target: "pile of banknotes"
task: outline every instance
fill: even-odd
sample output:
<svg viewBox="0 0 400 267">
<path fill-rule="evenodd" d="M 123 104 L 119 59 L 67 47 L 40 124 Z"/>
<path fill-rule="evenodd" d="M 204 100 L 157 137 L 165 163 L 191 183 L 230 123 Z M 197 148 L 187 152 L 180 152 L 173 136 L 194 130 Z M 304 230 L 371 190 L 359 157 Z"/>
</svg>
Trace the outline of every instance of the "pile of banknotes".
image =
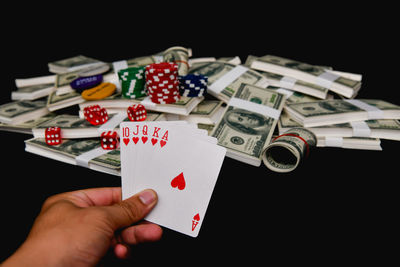
<svg viewBox="0 0 400 267">
<path fill-rule="evenodd" d="M 362 86 L 362 75 L 334 70 L 328 66 L 318 66 L 272 55 L 259 57 L 250 55 L 243 61 L 238 57 L 214 58 L 192 58 L 192 49 L 176 46 L 152 55 L 107 62 L 81 55 L 48 63 L 50 74 L 37 77 L 19 78 L 15 80 L 16 87 L 11 96 L 12 102 L 0 104 L 0 130 L 34 135 L 25 141 L 26 151 L 68 163 L 79 165 L 76 160 L 77 156 L 100 147 L 100 134 L 106 130 L 118 130 L 120 122 L 129 120 L 125 113 L 129 106 L 139 103 L 145 106 L 148 113 L 147 120 L 153 121 L 166 120 L 185 120 L 207 130 L 210 136 L 217 137 L 219 145 L 227 148 L 227 157 L 258 167 L 263 163 L 270 169 L 277 172 L 288 172 L 294 170 L 308 154 L 312 147 L 339 147 L 351 149 L 382 150 L 379 139 L 400 140 L 400 106 L 378 99 L 358 99 L 357 95 Z M 208 77 L 207 94 L 200 97 L 182 97 L 174 104 L 154 104 L 146 97 L 131 99 L 121 97 L 121 85 L 117 75 L 118 71 L 125 68 L 143 66 L 164 61 L 178 63 L 179 75 L 200 74 Z M 88 101 L 69 85 L 75 78 L 99 74 L 103 74 L 103 82 L 115 83 L 117 89 L 113 95 L 101 99 Z M 91 160 L 85 167 L 120 176 L 120 150 L 116 149 Z M 83 116 L 84 107 L 97 104 L 108 111 L 110 124 L 93 126 Z M 56 126 L 61 127 L 63 141 L 60 145 L 48 146 L 44 139 L 45 128 Z M 63 109 L 76 105 L 80 108 L 78 114 L 63 114 Z"/>
</svg>

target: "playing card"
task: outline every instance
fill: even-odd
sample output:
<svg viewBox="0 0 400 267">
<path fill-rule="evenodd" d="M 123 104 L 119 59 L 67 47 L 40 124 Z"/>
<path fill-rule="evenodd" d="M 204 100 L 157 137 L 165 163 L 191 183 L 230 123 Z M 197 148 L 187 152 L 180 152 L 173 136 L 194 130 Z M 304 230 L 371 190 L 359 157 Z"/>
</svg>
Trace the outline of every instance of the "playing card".
<svg viewBox="0 0 400 267">
<path fill-rule="evenodd" d="M 153 146 L 151 139 L 153 138 L 157 138 L 159 129 L 154 132 L 154 127 L 151 127 L 151 122 L 125 122 L 120 124 L 120 130 L 121 148 L 130 148 L 128 149 L 121 149 L 121 162 L 124 162 L 124 172 L 121 167 L 122 198 L 124 199 L 130 196 L 132 185 L 131 186 L 132 179 L 124 179 L 127 175 L 122 175 L 122 172 L 129 173 L 130 177 L 136 177 L 136 172 L 138 168 L 142 166 L 147 168 L 144 164 L 151 161 Z M 174 122 L 171 122 L 170 126 L 180 127 L 186 126 L 192 128 L 194 126 L 189 126 L 187 122 L 181 121 Z M 166 122 L 158 122 L 158 126 L 162 125 Z"/>
<path fill-rule="evenodd" d="M 138 123 L 122 123 L 121 128 L 121 137 L 125 128 L 140 127 L 147 125 L 148 134 L 150 143 L 141 144 L 136 150 L 136 145 L 127 145 L 121 142 L 121 169 L 123 193 L 123 197 L 126 198 L 146 188 L 152 188 L 158 193 L 159 202 L 149 215 L 144 219 L 194 237 L 198 235 L 214 187 L 225 155 L 226 149 L 217 145 L 213 138 L 188 130 L 181 126 L 165 123 L 160 124 Z M 135 149 L 137 154 L 136 160 L 142 163 L 139 166 L 130 161 L 130 157 Z M 143 159 L 139 154 L 143 150 L 145 154 Z M 155 130 L 157 135 L 153 136 Z"/>
<path fill-rule="evenodd" d="M 149 167 L 148 163 L 153 162 L 152 158 L 154 155 L 155 148 L 160 146 L 161 148 L 168 140 L 168 131 L 166 132 L 164 128 L 168 125 L 168 127 L 172 127 L 182 133 L 185 133 L 185 135 L 190 135 L 215 144 L 217 143 L 217 139 L 212 137 L 208 136 L 206 130 L 201 130 L 193 127 L 193 125 L 189 125 L 187 122 L 181 121 L 175 122 L 141 122 L 133 124 L 132 128 L 136 130 L 131 133 L 136 136 L 131 138 L 138 140 L 138 141 L 134 150 L 135 155 L 132 159 L 134 163 L 135 167 L 133 177 L 137 177 L 137 173 L 141 168 L 148 169 Z M 162 138 L 165 134 L 165 138 Z M 163 136 L 159 136 L 162 134 Z"/>
</svg>

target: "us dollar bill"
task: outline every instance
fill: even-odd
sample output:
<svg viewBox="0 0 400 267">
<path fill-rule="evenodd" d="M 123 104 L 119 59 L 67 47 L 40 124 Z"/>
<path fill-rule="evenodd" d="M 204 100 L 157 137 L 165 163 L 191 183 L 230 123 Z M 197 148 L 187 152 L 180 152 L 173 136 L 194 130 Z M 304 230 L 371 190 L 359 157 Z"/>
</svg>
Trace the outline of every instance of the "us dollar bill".
<svg viewBox="0 0 400 267">
<path fill-rule="evenodd" d="M 270 170 L 283 173 L 292 171 L 302 162 L 304 158 L 309 153 L 310 147 L 316 146 L 317 139 L 313 132 L 305 128 L 297 127 L 299 128 L 293 128 L 289 130 L 283 134 L 274 139 L 265 149 L 262 154 L 262 158 L 263 162 Z"/>
<path fill-rule="evenodd" d="M 252 68 L 281 75 L 287 75 L 302 81 L 314 84 L 321 85 L 323 80 L 321 75 L 327 72 L 334 73 L 321 66 L 312 65 L 305 63 L 289 59 L 271 55 L 267 55 L 254 60 L 251 64 Z M 357 93 L 361 86 L 361 81 L 352 80 L 348 78 L 334 74 L 336 78 L 327 89 L 344 96 L 348 98 L 354 97 Z"/>
<path fill-rule="evenodd" d="M 247 106 L 240 107 L 231 105 L 229 103 L 220 120 L 216 123 L 211 136 L 218 138 L 218 144 L 227 148 L 227 156 L 246 163 L 256 166 L 261 165 L 261 155 L 264 148 L 270 141 L 274 130 L 277 123 L 277 119 L 271 117 L 266 114 L 263 114 L 253 111 Z M 266 106 L 276 110 L 280 112 L 284 105 L 286 99 L 285 95 L 274 91 L 248 84 L 242 83 L 237 90 L 234 96 L 236 98 L 247 101 L 251 104 Z"/>
<path fill-rule="evenodd" d="M 207 92 L 211 94 L 217 98 L 227 103 L 229 100 L 235 93 L 238 89 L 242 83 L 251 84 L 263 87 L 267 86 L 267 80 L 264 76 L 253 70 L 249 69 L 241 75 L 235 80 L 228 85 L 219 92 L 217 93 L 214 92 L 209 88 Z M 222 61 L 215 61 L 211 62 L 202 62 L 194 64 L 193 65 L 190 70 L 190 73 L 199 74 L 204 75 L 208 77 L 208 87 L 221 78 L 236 67 L 237 65 Z"/>
<path fill-rule="evenodd" d="M 33 153 L 72 164 L 75 164 L 76 157 L 84 153 L 97 148 L 101 146 L 99 138 L 93 139 L 64 139 L 61 144 L 53 146 L 48 146 L 43 138 L 33 138 L 25 141 L 27 151 Z M 89 168 L 100 171 L 116 175 L 119 175 L 120 171 L 120 152 L 118 148 L 95 158 L 89 161 Z"/>
</svg>

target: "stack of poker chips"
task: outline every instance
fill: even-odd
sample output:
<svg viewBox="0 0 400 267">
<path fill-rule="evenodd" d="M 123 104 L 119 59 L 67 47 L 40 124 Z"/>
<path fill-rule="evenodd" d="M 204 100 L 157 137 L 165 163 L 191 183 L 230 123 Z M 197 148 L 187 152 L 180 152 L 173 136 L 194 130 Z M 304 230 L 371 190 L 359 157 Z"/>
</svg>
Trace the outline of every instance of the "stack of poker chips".
<svg viewBox="0 0 400 267">
<path fill-rule="evenodd" d="M 118 71 L 118 76 L 121 83 L 121 93 L 124 98 L 133 99 L 139 98 L 145 96 L 146 96 L 145 86 L 144 67 L 133 67 L 124 69 Z"/>
<path fill-rule="evenodd" d="M 162 104 L 170 104 L 174 103 L 180 99 L 179 91 L 178 70 L 178 66 L 176 63 L 164 62 L 151 64 L 146 66 L 146 86 L 150 99 L 153 103 Z"/>
<path fill-rule="evenodd" d="M 179 89 L 180 95 L 186 97 L 198 97 L 203 96 L 203 95 L 207 90 L 207 85 L 208 79 L 206 76 L 202 75 L 193 74 L 189 74 L 184 76 L 179 76 L 179 84 L 180 82 Z"/>
</svg>

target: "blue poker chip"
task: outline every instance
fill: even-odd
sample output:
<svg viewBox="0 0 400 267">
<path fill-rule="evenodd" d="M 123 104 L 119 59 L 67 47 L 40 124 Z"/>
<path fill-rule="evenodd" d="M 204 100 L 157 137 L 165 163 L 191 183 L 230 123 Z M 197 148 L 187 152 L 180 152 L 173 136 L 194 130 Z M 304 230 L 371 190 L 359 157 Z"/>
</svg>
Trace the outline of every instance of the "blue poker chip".
<svg viewBox="0 0 400 267">
<path fill-rule="evenodd" d="M 203 95 L 207 90 L 208 77 L 204 76 L 205 75 L 193 74 L 189 74 L 187 75 L 178 77 L 179 85 L 179 92 L 181 96 L 190 97 L 198 97 Z"/>
<path fill-rule="evenodd" d="M 179 79 L 180 84 L 185 86 L 188 85 L 193 84 L 196 86 L 207 86 L 208 79 L 209 78 L 205 76 L 200 74 L 188 74 L 184 76 L 178 76 L 178 81 Z"/>
</svg>

